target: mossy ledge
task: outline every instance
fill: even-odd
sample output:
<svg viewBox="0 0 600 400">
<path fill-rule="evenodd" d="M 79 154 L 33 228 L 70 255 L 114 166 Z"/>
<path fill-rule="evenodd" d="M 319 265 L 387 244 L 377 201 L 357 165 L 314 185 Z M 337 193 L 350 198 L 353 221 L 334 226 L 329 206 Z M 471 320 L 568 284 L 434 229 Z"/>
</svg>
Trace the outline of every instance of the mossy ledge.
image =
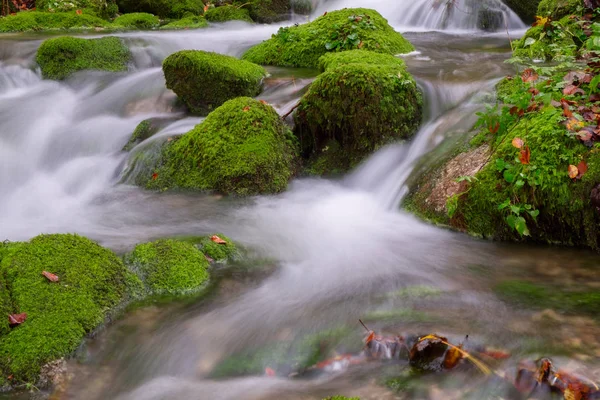
<svg viewBox="0 0 600 400">
<path fill-rule="evenodd" d="M 318 64 L 325 72 L 318 76 L 300 102 L 295 115 L 295 134 L 300 141 L 302 157 L 309 159 L 308 172 L 316 174 L 339 173 L 351 169 L 367 156 L 379 148 L 394 141 L 410 138 L 416 131 L 421 121 L 422 111 L 422 96 L 412 76 L 406 71 L 404 62 L 390 55 L 361 50 L 353 50 L 345 52 L 326 54 L 319 59 Z"/>
<path fill-rule="evenodd" d="M 150 156 L 142 150 L 132 155 L 128 169 L 134 173 L 126 178 L 137 185 L 156 190 L 182 189 L 191 190 L 212 190 L 225 194 L 250 195 L 280 192 L 286 188 L 289 180 L 295 172 L 296 160 L 296 143 L 292 134 L 271 106 L 247 97 L 242 97 L 228 101 L 214 111 L 200 124 L 191 131 L 174 140 L 165 142 L 156 157 Z"/>
<path fill-rule="evenodd" d="M 220 106 L 227 100 L 243 96 L 254 97 L 262 91 L 262 80 L 266 75 L 266 71 L 261 66 L 237 59 L 233 57 L 210 52 L 191 50 L 185 50 L 172 54 L 163 61 L 163 70 L 168 88 L 173 90 L 194 114 L 206 115 L 212 110 Z"/>
<path fill-rule="evenodd" d="M 75 72 L 83 70 L 100 70 L 118 72 L 127 70 L 127 66 L 131 56 L 129 49 L 117 37 L 108 37 L 96 39 L 88 39 L 69 37 L 59 37 L 44 41 L 37 51 L 36 60 L 40 66 L 43 78 L 61 80 L 66 78 Z"/>
<path fill-rule="evenodd" d="M 223 5 L 223 6 L 211 8 L 207 10 L 204 16 L 210 22 L 223 22 L 235 20 L 239 20 L 249 22 L 253 22 L 250 16 L 249 10 L 247 8 L 243 8 L 233 5 Z"/>
<path fill-rule="evenodd" d="M 0 17 L 0 33 L 7 32 L 40 31 L 63 30 L 88 30 L 108 27 L 110 24 L 106 21 L 93 15 L 83 14 L 79 15 L 75 11 L 69 12 L 56 12 L 22 11 L 15 14 L 4 17 Z"/>
<path fill-rule="evenodd" d="M 377 11 L 363 8 L 354 8 L 330 12 L 308 23 L 297 26 L 282 28 L 270 39 L 248 50 L 242 58 L 257 64 L 294 67 L 318 67 L 318 58 L 328 52 L 359 49 L 394 55 L 414 51 L 414 47 L 388 24 L 388 23 Z"/>
</svg>

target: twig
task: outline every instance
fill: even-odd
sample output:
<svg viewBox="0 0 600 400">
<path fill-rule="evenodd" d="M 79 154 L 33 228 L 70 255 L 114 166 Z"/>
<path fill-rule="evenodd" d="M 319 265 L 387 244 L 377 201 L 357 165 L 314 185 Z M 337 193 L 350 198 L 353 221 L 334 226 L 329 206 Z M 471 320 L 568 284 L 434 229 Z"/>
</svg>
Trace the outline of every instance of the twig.
<svg viewBox="0 0 600 400">
<path fill-rule="evenodd" d="M 507 21 L 508 20 L 504 17 L 503 19 L 507 35 L 511 48 L 511 52 L 514 52 L 513 44 L 510 36 Z"/>
<path fill-rule="evenodd" d="M 366 326 L 360 318 L 359 320 L 360 324 L 369 332 L 371 332 L 371 330 L 366 327 Z"/>
<path fill-rule="evenodd" d="M 294 110 L 300 106 L 300 102 L 298 102 L 291 110 L 290 108 L 289 112 L 282 116 L 281 119 L 284 120 L 290 115 L 291 115 Z"/>
</svg>

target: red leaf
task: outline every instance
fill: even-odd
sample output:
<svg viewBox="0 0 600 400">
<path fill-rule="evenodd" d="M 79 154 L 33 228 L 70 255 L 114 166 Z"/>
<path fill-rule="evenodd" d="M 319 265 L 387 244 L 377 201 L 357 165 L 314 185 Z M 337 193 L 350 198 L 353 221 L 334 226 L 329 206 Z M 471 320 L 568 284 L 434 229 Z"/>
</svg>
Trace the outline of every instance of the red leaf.
<svg viewBox="0 0 600 400">
<path fill-rule="evenodd" d="M 20 314 L 13 314 L 8 316 L 10 326 L 14 326 L 19 325 L 25 322 L 27 318 L 27 313 L 22 313 Z"/>
<path fill-rule="evenodd" d="M 43 271 L 42 274 L 45 277 L 50 281 L 53 282 L 57 282 L 59 281 L 59 277 L 56 275 L 46 271 Z"/>
<path fill-rule="evenodd" d="M 531 68 L 527 68 L 529 69 L 524 70 L 521 76 L 523 82 L 527 83 L 530 82 L 535 82 L 538 78 L 538 74 Z"/>
<path fill-rule="evenodd" d="M 152 176 L 152 180 L 156 180 L 158 177 L 158 173 L 153 173 Z"/>
<path fill-rule="evenodd" d="M 227 242 L 219 237 L 220 236 L 214 235 L 211 237 L 211 241 L 212 241 L 218 244 L 227 244 Z"/>
<path fill-rule="evenodd" d="M 563 115 L 568 118 L 572 118 L 573 116 L 573 114 L 570 109 L 568 100 L 562 99 L 561 98 L 561 103 L 563 107 Z"/>
<path fill-rule="evenodd" d="M 528 165 L 530 162 L 530 150 L 529 146 L 525 146 L 521 151 L 519 157 L 521 164 Z"/>
<path fill-rule="evenodd" d="M 276 376 L 276 372 L 272 369 L 268 367 L 266 368 L 265 369 L 265 375 L 270 377 L 274 377 Z"/>
<path fill-rule="evenodd" d="M 581 94 L 585 94 L 585 92 L 583 90 L 576 86 L 571 84 L 572 85 L 567 85 L 563 90 L 563 94 L 566 95 Z"/>
<path fill-rule="evenodd" d="M 77 11 L 76 9 L 76 14 L 78 15 L 82 15 L 82 10 L 78 9 Z"/>
<path fill-rule="evenodd" d="M 577 167 L 578 171 L 577 179 L 581 179 L 581 178 L 588 170 L 588 166 L 587 164 L 583 159 L 578 165 Z"/>
<path fill-rule="evenodd" d="M 541 92 L 537 89 L 532 87 L 533 88 L 531 88 L 527 91 L 533 94 L 532 95 L 536 96 L 537 95 Z"/>
<path fill-rule="evenodd" d="M 495 134 L 497 133 L 500 127 L 500 123 L 498 122 L 496 122 L 495 125 L 491 126 L 492 125 L 488 126 L 490 133 Z"/>
</svg>

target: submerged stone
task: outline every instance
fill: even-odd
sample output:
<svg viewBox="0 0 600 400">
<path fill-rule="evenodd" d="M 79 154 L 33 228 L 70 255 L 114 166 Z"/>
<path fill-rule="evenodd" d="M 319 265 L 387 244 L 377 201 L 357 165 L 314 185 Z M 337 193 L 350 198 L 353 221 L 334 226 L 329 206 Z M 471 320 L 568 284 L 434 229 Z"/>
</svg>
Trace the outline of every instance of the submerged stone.
<svg viewBox="0 0 600 400">
<path fill-rule="evenodd" d="M 85 70 L 98 70 L 118 72 L 127 70 L 127 66 L 131 56 L 129 49 L 117 37 L 107 37 L 95 39 L 87 39 L 71 37 L 59 37 L 44 41 L 37 51 L 36 60 L 40 66 L 43 78 L 61 80 L 66 78 L 75 72 Z"/>
<path fill-rule="evenodd" d="M 191 112 L 201 115 L 206 115 L 212 110 L 220 106 L 227 100 L 242 96 L 254 97 L 262 91 L 262 81 L 267 72 L 261 67 L 246 61 L 239 60 L 233 57 L 210 52 L 191 50 L 185 50 L 172 54 L 163 61 L 163 67 L 167 88 L 172 89 L 183 102 L 187 105 Z"/>
</svg>

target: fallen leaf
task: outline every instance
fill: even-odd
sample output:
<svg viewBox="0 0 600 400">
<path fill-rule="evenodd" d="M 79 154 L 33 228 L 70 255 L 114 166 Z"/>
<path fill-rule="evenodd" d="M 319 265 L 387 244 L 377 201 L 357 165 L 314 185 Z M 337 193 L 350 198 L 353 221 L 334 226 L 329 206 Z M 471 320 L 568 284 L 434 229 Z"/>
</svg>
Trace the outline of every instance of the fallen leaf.
<svg viewBox="0 0 600 400">
<path fill-rule="evenodd" d="M 566 122 L 566 128 L 570 131 L 574 132 L 578 132 L 580 130 L 585 126 L 584 122 L 580 121 L 574 117 L 570 117 Z"/>
<path fill-rule="evenodd" d="M 524 70 L 521 76 L 523 82 L 527 83 L 531 82 L 535 82 L 539 77 L 537 73 L 531 68 L 527 68 L 529 69 Z"/>
<path fill-rule="evenodd" d="M 493 125 L 488 126 L 490 133 L 495 134 L 497 133 L 500 127 L 500 123 L 498 122 L 497 122 Z"/>
<path fill-rule="evenodd" d="M 244 112 L 248 112 L 250 110 L 250 106 L 247 106 L 243 108 L 243 110 Z"/>
<path fill-rule="evenodd" d="M 541 92 L 536 88 L 533 87 L 529 89 L 528 92 L 535 96 L 539 94 Z"/>
<path fill-rule="evenodd" d="M 571 110 L 570 111 L 569 102 L 565 99 L 561 99 L 561 103 L 563 108 L 563 115 L 568 118 L 572 118 L 573 116 L 573 114 Z"/>
<path fill-rule="evenodd" d="M 457 346 L 459 347 L 454 346 L 449 348 L 444 358 L 443 365 L 445 369 L 453 369 L 463 358 L 462 345 Z"/>
<path fill-rule="evenodd" d="M 213 263 L 214 261 L 214 259 L 205 254 L 204 255 L 206 259 L 209 263 Z"/>
<path fill-rule="evenodd" d="M 152 176 L 152 180 L 156 180 L 158 177 L 158 173 L 153 173 Z"/>
<path fill-rule="evenodd" d="M 581 179 L 581 178 L 588 170 L 588 166 L 587 164 L 583 159 L 578 165 L 577 167 L 578 171 L 577 179 Z"/>
<path fill-rule="evenodd" d="M 536 19 L 532 26 L 533 27 L 540 26 L 544 26 L 551 21 L 549 17 L 545 17 L 537 16 L 534 18 Z"/>
<path fill-rule="evenodd" d="M 515 148 L 520 149 L 523 147 L 524 143 L 524 141 L 520 138 L 517 137 L 512 140 L 512 144 Z"/>
<path fill-rule="evenodd" d="M 83 15 L 82 10 L 78 9 L 77 11 L 76 9 L 76 14 L 78 15 L 82 15 L 82 13 Z"/>
<path fill-rule="evenodd" d="M 25 322 L 27 318 L 27 313 L 22 313 L 20 314 L 13 314 L 8 316 L 10 326 L 14 326 L 19 325 Z"/>
<path fill-rule="evenodd" d="M 274 377 L 276 376 L 276 372 L 272 369 L 268 367 L 266 367 L 265 370 L 265 375 L 270 377 Z"/>
<path fill-rule="evenodd" d="M 568 174 L 571 179 L 576 179 L 579 173 L 579 171 L 577 167 L 573 165 L 569 165 L 568 170 Z"/>
<path fill-rule="evenodd" d="M 227 242 L 219 237 L 220 236 L 214 235 L 211 237 L 211 241 L 218 244 L 227 244 Z"/>
<path fill-rule="evenodd" d="M 269 103 L 264 100 L 260 100 L 260 103 L 264 105 L 268 105 Z"/>
<path fill-rule="evenodd" d="M 45 277 L 50 281 L 53 282 L 57 282 L 59 281 L 59 277 L 56 275 L 46 271 L 43 271 L 42 274 Z"/>
<path fill-rule="evenodd" d="M 8 380 L 12 380 L 14 378 L 13 374 L 9 375 L 7 378 Z"/>
<path fill-rule="evenodd" d="M 521 164 L 526 165 L 530 164 L 530 150 L 529 146 L 524 146 L 524 147 L 521 151 L 519 157 Z"/>
<path fill-rule="evenodd" d="M 563 94 L 566 95 L 581 94 L 585 94 L 585 92 L 583 90 L 576 86 L 571 84 L 572 85 L 567 85 L 563 90 Z"/>
</svg>

